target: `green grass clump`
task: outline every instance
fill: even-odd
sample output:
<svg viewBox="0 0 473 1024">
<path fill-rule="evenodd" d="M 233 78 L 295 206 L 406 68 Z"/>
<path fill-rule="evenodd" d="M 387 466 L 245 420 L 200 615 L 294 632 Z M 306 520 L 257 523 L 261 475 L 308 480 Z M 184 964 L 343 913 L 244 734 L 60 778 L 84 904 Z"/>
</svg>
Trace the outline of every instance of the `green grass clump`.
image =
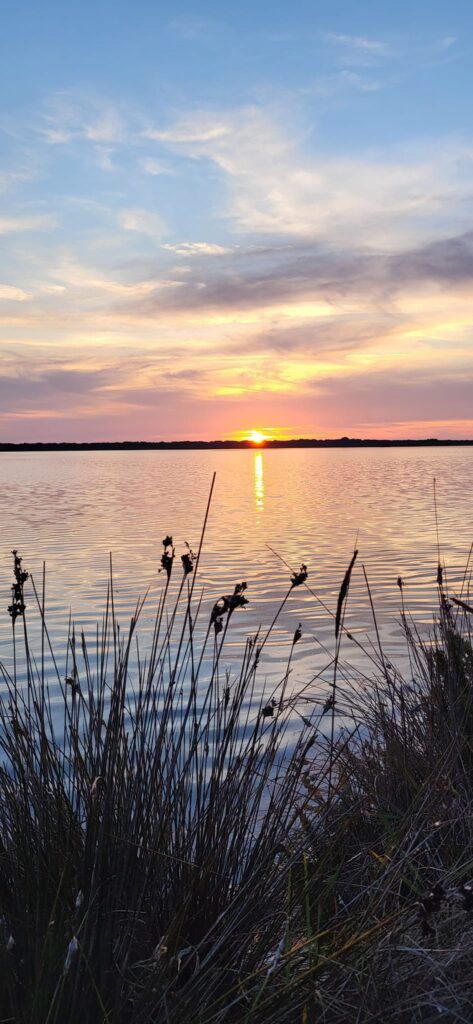
<svg viewBox="0 0 473 1024">
<path fill-rule="evenodd" d="M 194 594 L 198 557 L 189 549 L 182 557 L 177 597 L 169 602 L 177 561 L 170 536 L 165 538 L 162 557 L 163 581 L 151 643 L 145 658 L 137 643 L 141 603 L 124 635 L 118 626 L 111 580 L 103 619 L 93 643 L 70 631 L 64 677 L 50 646 L 43 601 L 14 552 L 12 670 L 3 665 L 0 708 L 0 1021 L 21 1024 L 162 1024 L 407 1022 L 471 1020 L 473 911 L 473 651 L 470 632 L 471 608 L 464 600 L 450 601 L 439 580 L 439 609 L 429 642 L 421 639 L 403 610 L 412 677 L 405 681 L 378 649 L 366 648 L 367 673 L 352 680 L 341 667 L 341 645 L 345 643 L 344 610 L 356 554 L 343 581 L 334 618 L 333 678 L 329 691 L 311 705 L 290 686 L 291 661 L 301 630 L 291 639 L 279 686 L 266 692 L 259 682 L 265 647 L 277 620 L 246 643 L 236 675 L 227 676 L 223 656 L 234 616 L 247 601 L 244 582 L 217 601 L 203 627 L 201 600 Z M 39 650 L 33 650 L 28 631 L 25 587 L 36 598 L 42 632 Z M 306 585 L 308 569 L 304 566 L 290 578 L 281 609 L 296 587 Z M 294 738 L 293 719 L 298 710 L 301 726 Z"/>
</svg>

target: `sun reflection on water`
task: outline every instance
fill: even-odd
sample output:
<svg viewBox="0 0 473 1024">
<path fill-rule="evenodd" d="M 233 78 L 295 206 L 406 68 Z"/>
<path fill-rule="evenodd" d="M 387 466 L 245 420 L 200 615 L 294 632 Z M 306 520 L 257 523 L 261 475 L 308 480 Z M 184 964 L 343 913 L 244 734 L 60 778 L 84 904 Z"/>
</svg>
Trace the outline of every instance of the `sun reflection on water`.
<svg viewBox="0 0 473 1024">
<path fill-rule="evenodd" d="M 254 483 L 255 503 L 258 511 L 264 511 L 264 473 L 263 456 L 262 452 L 259 451 L 254 454 Z"/>
</svg>

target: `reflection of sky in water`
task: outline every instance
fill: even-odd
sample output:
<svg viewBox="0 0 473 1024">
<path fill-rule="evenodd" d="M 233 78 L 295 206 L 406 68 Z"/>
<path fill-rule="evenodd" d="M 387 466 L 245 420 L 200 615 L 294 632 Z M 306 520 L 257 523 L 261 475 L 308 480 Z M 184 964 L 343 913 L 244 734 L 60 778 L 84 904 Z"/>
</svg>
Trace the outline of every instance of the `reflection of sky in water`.
<svg viewBox="0 0 473 1024">
<path fill-rule="evenodd" d="M 264 510 L 264 472 L 263 453 L 258 451 L 254 456 L 254 482 L 255 502 L 256 508 L 259 512 Z"/>
<path fill-rule="evenodd" d="M 217 474 L 196 591 L 203 594 L 200 622 L 204 633 L 214 601 L 245 579 L 250 605 L 234 615 L 229 632 L 226 667 L 235 674 L 245 637 L 262 625 L 267 627 L 287 590 L 291 568 L 307 563 L 312 594 L 303 586 L 291 594 L 261 661 L 261 683 L 281 676 L 295 628 L 300 620 L 304 633 L 295 650 L 290 684 L 306 683 L 326 665 L 333 651 L 333 620 L 317 598 L 334 612 L 340 585 L 358 534 L 359 558 L 352 576 L 345 625 L 360 641 L 373 634 L 373 621 L 362 572 L 365 565 L 373 595 L 381 637 L 391 659 L 405 657 L 399 614 L 398 575 L 403 576 L 405 602 L 422 630 L 428 626 L 436 599 L 435 577 L 437 560 L 432 480 L 436 477 L 441 547 L 452 592 L 458 594 L 473 532 L 473 449 L 268 450 L 262 451 L 24 453 L 0 455 L 2 482 L 0 498 L 0 657 L 9 658 L 11 624 L 6 609 L 10 602 L 11 548 L 18 547 L 26 568 L 40 582 L 43 558 L 47 564 L 46 593 L 49 629 L 54 642 L 64 638 L 71 606 L 77 623 L 90 636 L 103 611 L 109 568 L 109 552 L 113 553 L 115 603 L 120 621 L 124 627 L 138 600 L 149 587 L 148 610 L 143 613 L 142 629 L 146 639 L 163 585 L 158 569 L 164 535 L 172 533 L 179 557 L 187 540 L 196 551 L 213 472 Z M 342 641 L 342 657 L 354 666 L 354 671 L 372 670 L 352 643 Z M 27 598 L 29 620 L 35 607 L 30 588 Z M 178 590 L 181 559 L 171 591 Z"/>
</svg>

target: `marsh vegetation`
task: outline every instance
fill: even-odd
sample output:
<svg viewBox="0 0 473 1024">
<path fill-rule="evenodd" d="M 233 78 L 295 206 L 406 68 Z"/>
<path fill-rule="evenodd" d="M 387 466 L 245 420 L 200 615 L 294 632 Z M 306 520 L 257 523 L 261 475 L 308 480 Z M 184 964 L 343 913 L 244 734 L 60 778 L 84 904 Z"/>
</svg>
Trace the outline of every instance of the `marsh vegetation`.
<svg viewBox="0 0 473 1024">
<path fill-rule="evenodd" d="M 124 632 L 117 621 L 112 577 L 102 618 L 92 639 L 71 629 L 63 653 L 53 654 L 45 612 L 43 581 L 30 580 L 16 551 L 11 607 L 13 658 L 10 666 L 3 665 L 0 707 L 0 1021 L 46 1024 L 82 1021 L 86 1024 L 174 1024 L 410 1022 L 469 1020 L 473 998 L 471 947 L 473 936 L 473 657 L 468 569 L 461 592 L 450 596 L 439 564 L 437 606 L 430 637 L 420 636 L 404 605 L 402 579 L 398 583 L 409 670 L 401 675 L 376 642 L 376 614 L 373 606 L 374 644 L 365 644 L 366 669 L 352 676 L 343 665 L 345 645 L 362 642 L 346 632 L 344 615 L 356 553 L 347 570 L 333 614 L 332 681 L 323 689 L 295 688 L 290 667 L 302 631 L 295 629 L 277 687 L 263 688 L 265 650 L 279 617 L 245 641 L 237 673 L 225 672 L 224 655 L 234 619 L 251 596 L 240 580 L 208 611 L 195 584 L 201 550 L 176 555 L 171 537 L 164 537 L 161 559 L 162 583 L 151 645 L 139 649 L 141 602 Z M 305 565 L 289 577 L 279 607 L 286 607 L 295 589 L 311 584 Z M 32 614 L 40 618 L 40 641 L 32 645 L 27 625 Z M 170 580 L 179 576 L 178 596 L 170 601 Z"/>
</svg>

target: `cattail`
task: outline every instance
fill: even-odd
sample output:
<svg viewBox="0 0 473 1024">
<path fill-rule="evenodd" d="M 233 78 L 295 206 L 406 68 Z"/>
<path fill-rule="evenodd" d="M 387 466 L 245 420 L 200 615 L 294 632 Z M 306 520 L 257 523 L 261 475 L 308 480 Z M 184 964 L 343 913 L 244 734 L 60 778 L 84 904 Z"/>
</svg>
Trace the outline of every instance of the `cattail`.
<svg viewBox="0 0 473 1024">
<path fill-rule="evenodd" d="M 347 596 L 352 572 L 358 553 L 356 548 L 345 574 L 339 593 L 337 605 L 335 625 L 335 637 L 338 638 L 340 627 L 343 604 Z"/>
<path fill-rule="evenodd" d="M 80 691 L 80 687 L 79 682 L 77 678 L 76 670 L 74 670 L 73 674 L 66 677 L 65 680 L 66 685 L 71 687 L 72 693 L 75 694 Z"/>
<path fill-rule="evenodd" d="M 163 540 L 163 553 L 161 557 L 161 569 L 158 571 L 165 570 L 169 582 L 171 575 L 175 552 L 173 544 L 172 536 L 167 535 Z"/>
<path fill-rule="evenodd" d="M 293 645 L 295 645 L 301 639 L 302 633 L 302 626 L 300 622 L 297 628 L 294 633 L 293 640 Z"/>
<path fill-rule="evenodd" d="M 195 559 L 195 554 L 192 550 L 187 542 L 185 542 L 188 550 L 181 556 L 181 560 L 183 568 L 184 573 L 187 577 L 187 575 L 193 572 Z"/>
<path fill-rule="evenodd" d="M 248 604 L 248 599 L 244 596 L 244 592 L 247 588 L 246 581 L 235 585 L 233 594 L 229 595 L 223 595 L 215 604 L 212 610 L 211 617 L 211 622 L 215 625 L 216 621 L 222 618 L 226 614 L 231 615 L 233 611 Z"/>
<path fill-rule="evenodd" d="M 22 559 L 15 548 L 12 552 L 14 559 L 14 574 L 15 580 L 11 587 L 12 597 L 12 603 L 8 607 L 8 613 L 11 615 L 13 626 L 17 618 L 23 615 L 26 607 L 24 601 L 24 585 L 30 575 L 21 568 Z"/>
<path fill-rule="evenodd" d="M 243 582 L 235 585 L 233 594 L 224 598 L 228 606 L 228 613 L 230 614 L 237 608 L 245 606 L 249 603 L 247 598 L 243 596 L 244 592 L 247 588 L 247 582 Z"/>
<path fill-rule="evenodd" d="M 308 574 L 307 566 L 305 564 L 301 564 L 299 572 L 294 572 L 291 577 L 291 588 L 297 587 L 303 584 L 307 580 Z"/>
</svg>

